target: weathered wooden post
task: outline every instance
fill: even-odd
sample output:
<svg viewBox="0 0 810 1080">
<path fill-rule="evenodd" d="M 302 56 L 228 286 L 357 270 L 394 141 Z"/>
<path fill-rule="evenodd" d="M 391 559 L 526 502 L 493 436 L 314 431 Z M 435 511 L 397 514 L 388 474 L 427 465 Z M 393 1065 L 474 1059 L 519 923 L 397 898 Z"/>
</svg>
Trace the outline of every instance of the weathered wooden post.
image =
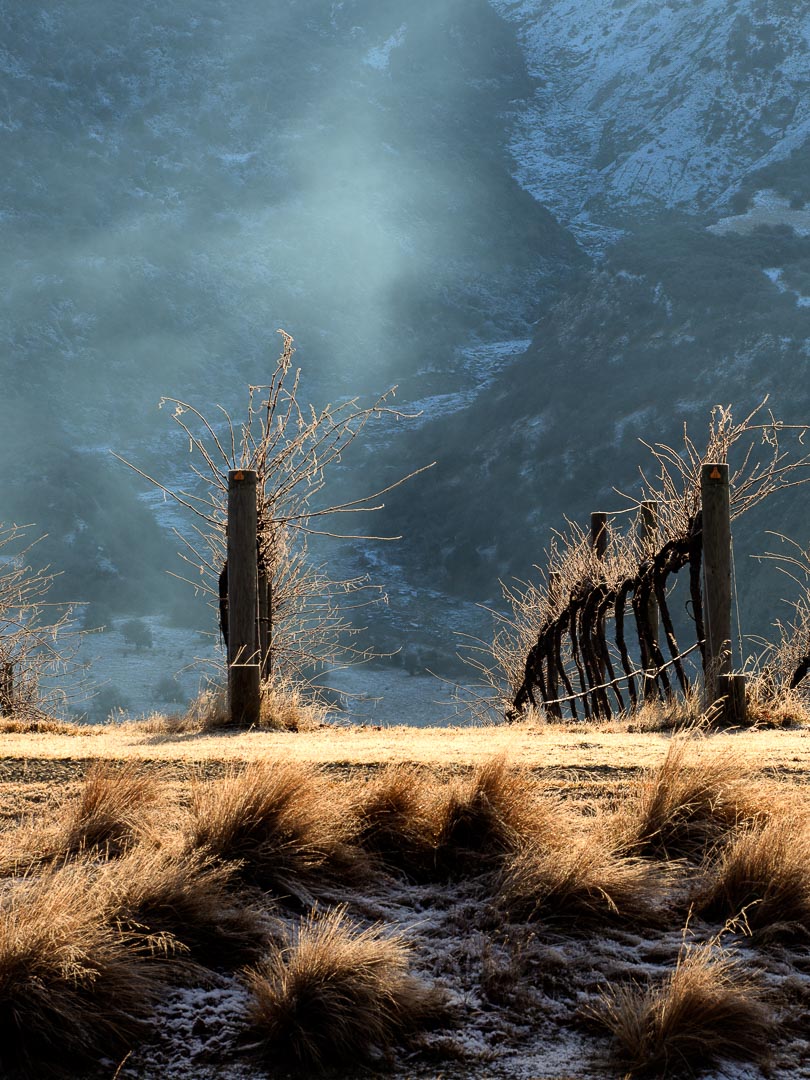
<svg viewBox="0 0 810 1080">
<path fill-rule="evenodd" d="M 0 713 L 11 714 L 14 706 L 14 664 L 10 661 L 4 661 L 0 666 Z"/>
<path fill-rule="evenodd" d="M 607 514 L 604 512 L 593 512 L 590 516 L 590 540 L 591 546 L 597 556 L 600 560 L 604 558 L 606 553 L 608 536 L 607 527 Z"/>
<path fill-rule="evenodd" d="M 253 470 L 233 470 L 228 472 L 228 525 L 227 548 L 228 570 L 228 693 L 230 722 L 235 725 L 250 726 L 258 723 L 260 710 L 260 663 L 257 627 L 258 608 L 257 541 L 257 473 Z"/>
<path fill-rule="evenodd" d="M 659 530 L 657 501 L 653 500 L 643 500 L 640 505 L 640 513 L 638 521 L 638 530 L 645 559 L 652 559 L 656 553 Z M 656 697 L 656 689 L 655 676 L 649 672 L 656 667 L 652 657 L 648 653 L 646 642 L 643 638 L 640 642 L 642 666 L 645 672 L 643 692 L 645 700 Z M 654 589 L 651 587 L 646 613 L 648 625 L 654 642 L 658 642 L 659 624 L 659 611 Z"/>
<path fill-rule="evenodd" d="M 705 706 L 708 708 L 723 699 L 722 719 L 727 722 L 745 723 L 745 675 L 732 675 L 731 622 L 731 542 L 729 470 L 728 463 L 703 463 L 701 470 L 701 486 L 706 638 L 704 673 Z"/>
</svg>

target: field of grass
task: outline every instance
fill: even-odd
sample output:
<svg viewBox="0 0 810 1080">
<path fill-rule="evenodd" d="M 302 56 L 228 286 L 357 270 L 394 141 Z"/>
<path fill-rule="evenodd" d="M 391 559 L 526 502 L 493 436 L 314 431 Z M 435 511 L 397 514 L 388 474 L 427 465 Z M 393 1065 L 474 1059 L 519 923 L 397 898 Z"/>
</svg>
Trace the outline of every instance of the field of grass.
<svg viewBox="0 0 810 1080">
<path fill-rule="evenodd" d="M 607 1080 L 628 1076 L 796 1077 L 810 1074 L 810 728 L 672 735 L 627 724 L 431 729 L 318 728 L 307 732 L 209 733 L 147 722 L 116 727 L 9 730 L 0 736 L 0 1075 L 13 1077 L 236 1078 L 369 1074 L 406 1078 L 516 1077 L 525 1080 Z"/>
</svg>

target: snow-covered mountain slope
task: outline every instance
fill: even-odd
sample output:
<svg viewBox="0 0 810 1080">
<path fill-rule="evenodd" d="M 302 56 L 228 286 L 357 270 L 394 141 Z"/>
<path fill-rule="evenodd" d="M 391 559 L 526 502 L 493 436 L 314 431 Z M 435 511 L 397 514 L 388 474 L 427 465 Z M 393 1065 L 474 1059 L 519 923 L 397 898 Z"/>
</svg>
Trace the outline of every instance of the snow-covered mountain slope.
<svg viewBox="0 0 810 1080">
<path fill-rule="evenodd" d="M 692 211 L 712 209 L 735 191 L 747 173 L 785 158 L 810 136 L 810 7 L 782 0 L 568 0 L 491 0 L 496 10 L 516 27 L 538 89 L 516 122 L 510 143 L 520 182 L 563 220 L 579 223 L 586 236 L 596 225 L 609 223 L 616 211 L 677 207 Z"/>
</svg>

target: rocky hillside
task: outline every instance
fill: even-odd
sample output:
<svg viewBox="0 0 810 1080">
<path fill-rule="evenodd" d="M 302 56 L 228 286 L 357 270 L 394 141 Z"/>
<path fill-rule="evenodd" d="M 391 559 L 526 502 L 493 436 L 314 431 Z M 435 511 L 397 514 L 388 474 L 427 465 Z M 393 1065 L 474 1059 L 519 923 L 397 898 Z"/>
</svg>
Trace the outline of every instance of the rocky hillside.
<svg viewBox="0 0 810 1080">
<path fill-rule="evenodd" d="M 7 443 L 0 518 L 35 521 L 50 537 L 42 551 L 64 573 L 61 593 L 113 606 L 113 614 L 167 614 L 193 624 L 201 615 L 163 574 L 174 562 L 176 517 L 108 455 L 110 447 L 170 481 L 189 480 L 185 447 L 155 403 L 174 393 L 210 411 L 218 401 L 240 415 L 246 386 L 270 372 L 278 325 L 296 335 L 306 394 L 318 402 L 400 386 L 398 403 L 423 414 L 379 436 L 340 480 L 351 493 L 358 478 L 387 481 L 393 469 L 437 458 L 437 469 L 392 498 L 380 528 L 406 537 L 397 550 L 344 549 L 343 563 L 382 569 L 391 589 L 392 632 L 444 640 L 460 599 L 491 600 L 500 576 L 525 575 L 562 519 L 613 505 L 612 486 L 633 487 L 640 455 L 637 438 L 676 440 L 685 420 L 699 434 L 715 401 L 748 407 L 770 391 L 775 410 L 791 421 L 810 417 L 806 375 L 810 337 L 810 61 L 810 15 L 784 0 L 673 2 L 418 0 L 404 8 L 392 0 L 230 5 L 221 0 L 138 5 L 57 1 L 0 6 L 0 122 L 5 160 L 0 185 L 0 359 L 5 377 L 0 416 Z M 798 495 L 776 522 L 806 542 L 807 499 Z"/>
</svg>

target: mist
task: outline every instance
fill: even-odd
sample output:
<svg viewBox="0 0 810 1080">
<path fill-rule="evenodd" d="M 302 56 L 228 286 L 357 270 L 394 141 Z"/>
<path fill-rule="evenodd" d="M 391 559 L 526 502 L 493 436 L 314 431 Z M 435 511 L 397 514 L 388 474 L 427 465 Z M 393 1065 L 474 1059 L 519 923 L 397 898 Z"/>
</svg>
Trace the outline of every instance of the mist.
<svg viewBox="0 0 810 1080">
<path fill-rule="evenodd" d="M 604 4 L 590 5 L 597 33 L 572 22 L 567 5 L 510 5 L 482 0 L 224 2 L 0 2 L 0 197 L 3 395 L 0 404 L 7 462 L 0 478 L 0 520 L 36 523 L 43 559 L 60 571 L 55 596 L 89 602 L 88 625 L 146 617 L 174 629 L 176 669 L 213 645 L 194 633 L 217 630 L 212 612 L 165 571 L 177 570 L 179 514 L 110 454 L 111 449 L 171 486 L 189 470 L 187 447 L 157 403 L 164 394 L 188 400 L 210 416 L 218 403 L 239 419 L 248 388 L 273 372 L 281 326 L 295 338 L 304 399 L 319 404 L 358 395 L 368 403 L 396 383 L 398 406 L 424 415 L 373 433 L 338 478 L 347 497 L 387 484 L 394 469 L 439 465 L 392 498 L 375 531 L 403 534 L 400 546 L 342 545 L 341 568 L 380 571 L 391 597 L 388 613 L 375 630 L 393 650 L 411 633 L 452 658 L 454 629 L 472 627 L 475 601 L 493 602 L 499 577 L 525 574 L 564 515 L 581 514 L 636 475 L 638 435 L 678 433 L 684 421 L 703 423 L 715 396 L 751 399 L 768 388 L 765 367 L 781 364 L 788 403 L 797 410 L 808 399 L 794 358 L 807 339 L 807 309 L 763 272 L 782 266 L 795 292 L 810 253 L 803 235 L 715 234 L 706 230 L 743 213 L 763 188 L 803 206 L 804 112 L 786 108 L 807 57 L 765 75 L 767 28 L 752 7 L 744 29 L 711 8 L 711 38 L 675 4 L 670 24 L 628 0 L 615 27 Z M 798 18 L 776 5 L 785 53 L 802 40 Z M 737 371 L 730 394 L 699 373 L 717 362 Z M 154 703 L 147 675 L 128 703 L 144 710 Z M 645 135 L 645 108 L 654 116 L 662 150 Z M 721 130 L 722 160 L 699 156 Z M 713 329 L 742 296 L 721 343 Z M 677 48 L 677 79 L 661 58 Z M 682 120 L 692 102 L 703 128 Z M 665 391 L 646 375 L 649 367 L 664 374 Z M 660 165 L 632 173 L 628 161 Z M 672 134 L 689 129 L 680 151 Z"/>
<path fill-rule="evenodd" d="M 165 480 L 185 470 L 184 449 L 156 404 L 162 395 L 178 396 L 211 413 L 218 402 L 239 418 L 249 384 L 265 381 L 276 362 L 278 326 L 295 336 L 306 398 L 321 403 L 351 395 L 370 400 L 396 383 L 402 408 L 434 388 L 437 371 L 450 385 L 468 380 L 457 350 L 477 339 L 525 336 L 533 312 L 538 269 L 526 221 L 540 222 L 564 249 L 562 230 L 512 182 L 501 138 L 480 142 L 481 127 L 515 93 L 525 78 L 517 43 L 485 3 L 411 3 L 405 20 L 398 4 L 212 3 L 3 5 L 0 124 L 5 152 L 1 188 L 4 397 L 0 409 L 8 456 L 0 491 L 4 518 L 31 521 L 47 535 L 42 554 L 61 571 L 56 594 L 129 614 L 183 613 L 184 599 L 165 569 L 175 569 L 174 515 L 108 453 L 112 450 Z M 524 212 L 506 228 L 490 213 L 505 189 Z M 189 596 L 190 623 L 201 614 Z"/>
</svg>

